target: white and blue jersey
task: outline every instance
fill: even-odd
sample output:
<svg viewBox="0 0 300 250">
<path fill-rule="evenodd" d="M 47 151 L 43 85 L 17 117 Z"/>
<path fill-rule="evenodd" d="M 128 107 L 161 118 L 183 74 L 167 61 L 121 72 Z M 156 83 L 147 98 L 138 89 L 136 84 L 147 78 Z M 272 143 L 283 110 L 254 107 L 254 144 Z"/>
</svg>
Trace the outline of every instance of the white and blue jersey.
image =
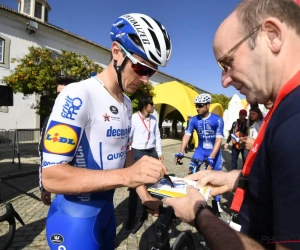
<svg viewBox="0 0 300 250">
<path fill-rule="evenodd" d="M 217 138 L 222 138 L 223 136 L 224 122 L 222 118 L 216 114 L 210 113 L 207 118 L 203 118 L 199 115 L 195 116 L 190 120 L 188 128 L 186 130 L 185 134 L 189 135 L 191 136 L 194 130 L 196 130 L 198 137 L 198 148 L 196 149 L 201 148 L 207 150 L 212 150 L 214 146 L 216 137 Z"/>
<path fill-rule="evenodd" d="M 215 144 L 216 138 L 222 138 L 223 136 L 224 121 L 221 117 L 213 113 L 209 113 L 208 117 L 204 118 L 200 115 L 195 116 L 190 120 L 188 128 L 186 130 L 185 134 L 191 136 L 194 130 L 196 130 L 198 137 L 198 146 L 193 156 L 189 166 L 190 172 L 194 172 L 198 171 L 202 163 L 206 158 L 210 156 Z M 219 150 L 214 159 L 214 165 L 213 170 L 222 170 L 222 157 L 221 150 Z M 220 201 L 220 196 L 217 196 L 215 200 Z"/>
<path fill-rule="evenodd" d="M 84 81 L 66 86 L 57 98 L 47 126 L 47 131 L 44 138 L 43 163 L 43 168 L 50 168 L 55 165 L 63 163 L 70 163 L 73 167 L 84 168 L 99 171 L 104 170 L 119 169 L 125 167 L 126 153 L 129 148 L 129 136 L 131 128 L 132 107 L 130 99 L 124 95 L 124 103 L 120 103 L 114 99 L 97 78 L 93 77 Z M 47 218 L 47 239 L 51 249 L 57 249 L 61 246 L 67 249 L 114 249 L 115 225 L 113 199 L 114 190 L 76 195 L 58 194 L 52 203 Z M 63 239 L 58 241 L 54 239 Z"/>
</svg>

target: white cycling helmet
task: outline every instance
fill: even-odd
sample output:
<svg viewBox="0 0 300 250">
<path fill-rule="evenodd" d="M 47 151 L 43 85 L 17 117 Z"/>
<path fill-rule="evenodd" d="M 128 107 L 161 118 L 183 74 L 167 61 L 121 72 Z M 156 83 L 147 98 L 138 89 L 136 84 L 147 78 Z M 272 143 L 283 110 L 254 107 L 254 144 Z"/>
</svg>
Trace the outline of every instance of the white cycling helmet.
<svg viewBox="0 0 300 250">
<path fill-rule="evenodd" d="M 203 93 L 199 95 L 194 99 L 194 103 L 196 104 L 197 103 L 205 104 L 206 103 L 211 103 L 211 95 L 207 93 Z"/>
<path fill-rule="evenodd" d="M 146 15 L 137 13 L 133 13 L 129 14 L 123 15 L 116 19 L 111 29 L 111 40 L 121 43 L 124 48 L 130 52 L 135 53 L 145 59 L 150 61 L 155 64 L 159 66 L 165 67 L 170 59 L 172 48 L 172 43 L 167 31 L 161 23 L 154 19 Z"/>
</svg>

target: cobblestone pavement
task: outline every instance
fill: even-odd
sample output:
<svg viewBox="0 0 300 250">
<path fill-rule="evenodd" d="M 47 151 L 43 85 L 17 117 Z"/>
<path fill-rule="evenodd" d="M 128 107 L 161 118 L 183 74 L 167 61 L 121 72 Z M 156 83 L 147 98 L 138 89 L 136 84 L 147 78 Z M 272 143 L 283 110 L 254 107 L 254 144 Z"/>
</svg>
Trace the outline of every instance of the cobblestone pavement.
<svg viewBox="0 0 300 250">
<path fill-rule="evenodd" d="M 0 212 L 1 216 L 5 210 L 5 203 L 11 202 L 26 224 L 22 227 L 18 221 L 14 241 L 10 249 L 14 250 L 19 249 L 35 250 L 40 249 L 49 249 L 45 237 L 45 219 L 49 208 L 43 204 L 40 199 L 40 192 L 38 188 L 38 165 L 39 159 L 36 152 L 37 145 L 31 145 L 31 149 L 27 149 L 26 154 L 21 152 L 21 169 L 19 169 L 18 164 L 11 164 L 11 154 L 0 154 L 0 181 L 0 198 L 1 196 Z M 155 226 L 160 219 L 150 215 L 148 219 L 140 230 L 134 235 L 123 227 L 123 223 L 126 219 L 127 215 L 127 203 L 128 193 L 127 188 L 120 188 L 116 190 L 114 199 L 115 211 L 117 226 L 116 249 L 121 250 L 150 249 L 154 242 L 156 241 L 154 231 Z M 174 153 L 178 152 L 180 145 L 180 141 L 169 139 L 163 139 L 163 152 L 165 159 L 165 163 L 169 170 L 169 173 L 172 173 L 179 177 L 184 177 L 187 172 L 189 162 L 193 152 L 189 152 L 183 160 L 183 165 L 174 165 Z M 169 234 L 172 244 L 178 235 L 183 231 L 188 230 L 192 231 L 195 244 L 199 247 L 200 236 L 196 233 L 195 229 L 184 223 L 172 226 Z M 222 203 L 224 211 L 221 215 L 228 218 L 229 207 L 232 197 L 231 193 L 222 197 Z M 226 150 L 223 153 L 223 170 L 227 170 L 230 165 L 230 152 Z M 1 223 L 0 232 L 0 247 L 4 240 L 9 227 L 5 223 Z M 141 214 L 140 209 L 137 217 Z M 240 167 L 242 162 L 239 162 Z"/>
</svg>

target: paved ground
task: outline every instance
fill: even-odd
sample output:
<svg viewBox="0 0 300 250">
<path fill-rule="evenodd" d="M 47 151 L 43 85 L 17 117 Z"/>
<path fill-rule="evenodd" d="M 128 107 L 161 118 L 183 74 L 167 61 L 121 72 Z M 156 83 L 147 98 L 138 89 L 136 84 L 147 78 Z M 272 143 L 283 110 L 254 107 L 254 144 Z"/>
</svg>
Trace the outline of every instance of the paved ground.
<svg viewBox="0 0 300 250">
<path fill-rule="evenodd" d="M 40 199 L 40 192 L 38 188 L 38 176 L 37 172 L 39 159 L 36 152 L 37 144 L 21 147 L 21 170 L 17 163 L 17 158 L 15 164 L 11 164 L 11 153 L 2 152 L 0 155 L 0 180 L 2 177 L 2 183 L 0 183 L 0 192 L 1 196 L 0 215 L 4 213 L 5 203 L 11 202 L 26 224 L 25 226 L 21 226 L 17 221 L 17 228 L 15 238 L 11 248 L 12 250 L 21 249 L 33 250 L 38 249 L 48 249 L 45 237 L 45 219 L 49 208 L 43 204 Z M 128 193 L 127 188 L 121 188 L 116 191 L 114 199 L 115 211 L 117 226 L 116 249 L 132 250 L 139 249 L 150 249 L 151 245 L 156 241 L 154 233 L 154 229 L 155 223 L 158 223 L 159 219 L 149 216 L 148 220 L 138 232 L 137 234 L 133 235 L 123 227 L 123 223 L 126 219 L 127 213 L 127 201 Z M 188 165 L 193 152 L 189 152 L 183 160 L 184 164 L 180 166 L 174 164 L 174 155 L 179 149 L 181 141 L 169 139 L 163 139 L 163 151 L 165 159 L 165 163 L 168 167 L 170 173 L 174 173 L 177 176 L 182 177 L 186 176 Z M 170 234 L 171 242 L 173 242 L 182 230 L 192 230 L 195 242 L 199 247 L 199 236 L 192 227 L 184 223 L 173 226 Z M 229 205 L 233 195 L 229 194 L 222 197 L 223 211 L 222 216 L 228 217 Z M 223 151 L 223 170 L 227 170 L 230 165 L 230 151 Z M 0 233 L 0 249 L 3 241 L 8 230 L 7 224 L 1 222 Z M 26 176 L 22 176 L 22 174 L 31 174 Z M 14 178 L 18 174 L 20 178 Z M 241 161 L 238 165 L 241 166 Z"/>
</svg>

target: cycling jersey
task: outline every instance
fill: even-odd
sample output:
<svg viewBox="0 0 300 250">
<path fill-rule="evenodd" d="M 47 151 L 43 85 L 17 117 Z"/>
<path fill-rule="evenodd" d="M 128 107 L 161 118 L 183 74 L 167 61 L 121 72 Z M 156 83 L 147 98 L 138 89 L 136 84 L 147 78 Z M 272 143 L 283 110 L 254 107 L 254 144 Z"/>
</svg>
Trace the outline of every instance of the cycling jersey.
<svg viewBox="0 0 300 250">
<path fill-rule="evenodd" d="M 217 138 L 221 138 L 223 137 L 223 133 L 224 123 L 222 118 L 216 114 L 210 113 L 207 118 L 202 118 L 201 115 L 194 116 L 190 121 L 188 128 L 186 130 L 185 134 L 191 136 L 194 130 L 196 130 L 198 135 L 198 148 L 207 149 L 213 149 L 215 143 L 215 139 Z"/>
<path fill-rule="evenodd" d="M 44 138 L 43 161 L 43 169 L 59 164 L 68 162 L 75 167 L 96 170 L 106 170 L 124 168 L 126 153 L 129 147 L 129 136 L 131 128 L 132 107 L 130 99 L 124 95 L 124 103 L 120 103 L 106 90 L 104 86 L 97 78 L 93 77 L 84 81 L 66 86 L 57 98 L 47 126 L 47 131 Z M 116 233 L 113 200 L 114 190 L 76 195 L 58 194 L 52 203 L 48 213 L 46 229 L 48 243 L 51 249 L 114 249 L 114 239 Z"/>
<path fill-rule="evenodd" d="M 186 130 L 185 134 L 191 136 L 194 130 L 196 130 L 198 137 L 198 146 L 192 158 L 195 159 L 199 159 L 200 163 L 196 164 L 192 160 L 190 163 L 189 169 L 191 173 L 195 169 L 199 170 L 199 167 L 205 158 L 209 157 L 214 147 L 216 138 L 222 138 L 223 136 L 224 121 L 221 117 L 213 113 L 209 113 L 209 114 L 206 118 L 202 118 L 201 115 L 194 116 L 190 121 L 188 128 Z M 222 154 L 220 149 L 214 159 L 214 170 L 222 170 Z M 220 201 L 220 196 L 217 196 L 215 200 Z"/>
</svg>

